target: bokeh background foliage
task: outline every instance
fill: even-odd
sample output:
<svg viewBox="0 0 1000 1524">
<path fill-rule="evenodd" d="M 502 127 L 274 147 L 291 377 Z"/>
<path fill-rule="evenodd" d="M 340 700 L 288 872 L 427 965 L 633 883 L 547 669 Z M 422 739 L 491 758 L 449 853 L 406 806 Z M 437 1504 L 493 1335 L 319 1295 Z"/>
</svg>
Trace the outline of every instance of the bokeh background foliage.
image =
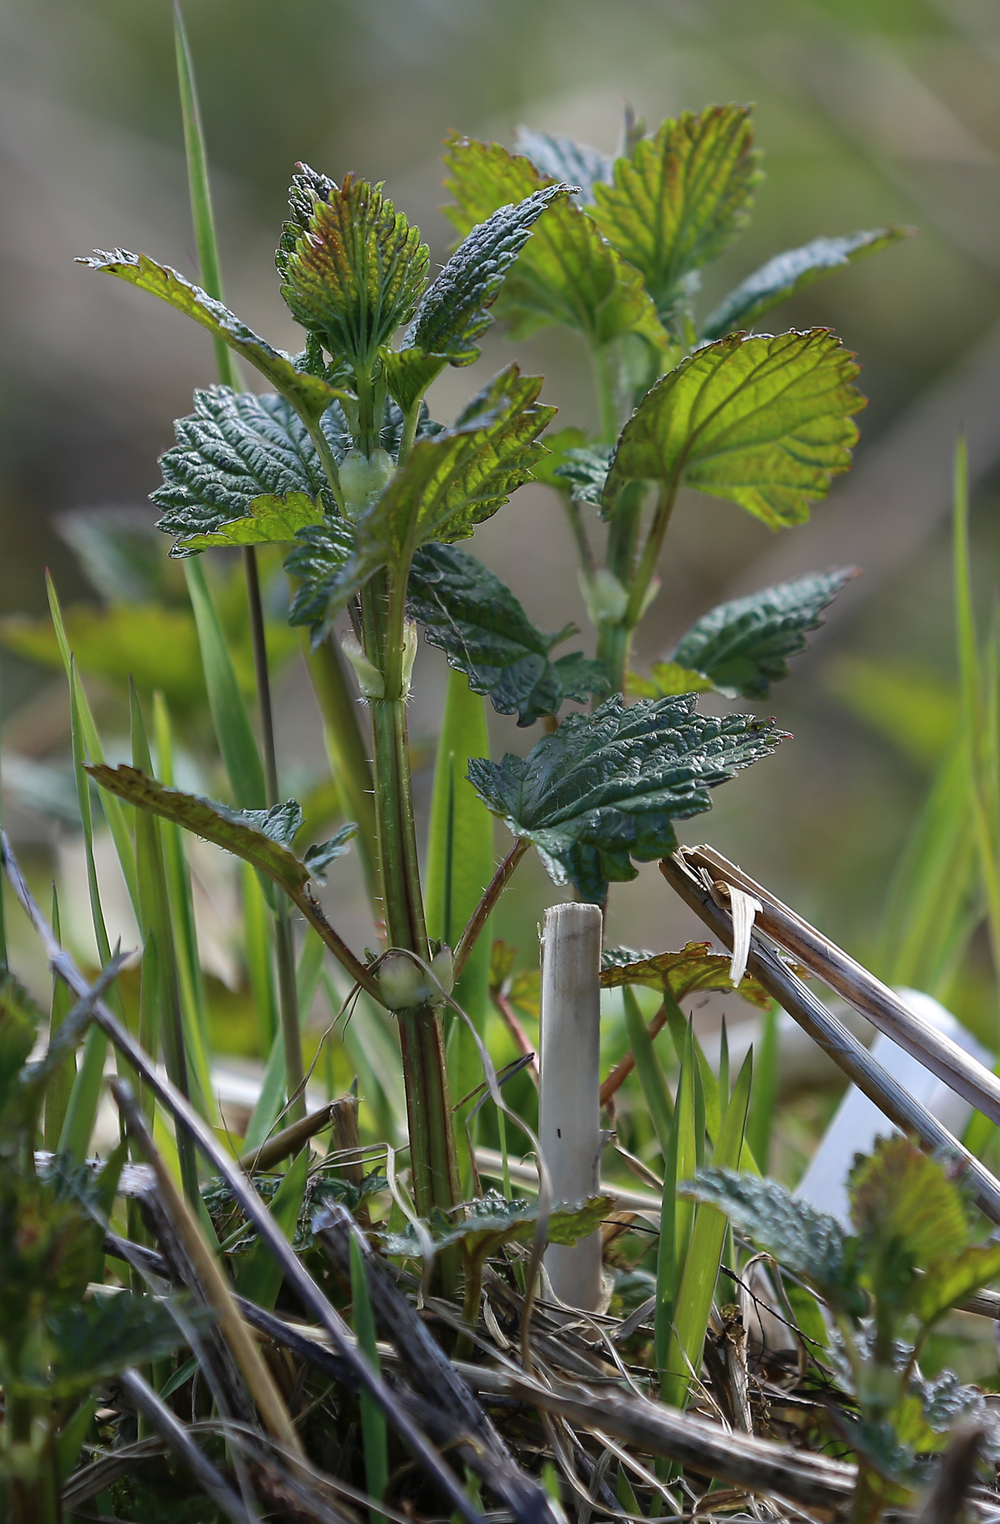
<svg viewBox="0 0 1000 1524">
<path fill-rule="evenodd" d="M 878 959 L 879 929 L 893 868 L 957 715 L 948 518 L 952 449 L 960 425 L 969 438 L 974 579 L 984 613 L 998 561 L 1000 465 L 1000 14 L 990 0 L 543 0 L 285 0 L 188 0 L 185 12 L 199 72 L 229 303 L 274 343 L 299 344 L 279 296 L 271 258 L 294 160 L 376 178 L 429 239 L 436 262 L 452 240 L 441 206 L 439 145 L 449 129 L 508 142 L 518 122 L 616 150 L 625 100 L 648 122 L 716 100 L 753 100 L 766 171 L 751 228 L 708 273 L 702 310 L 775 251 L 826 235 L 893 222 L 915 225 L 920 237 L 807 290 L 774 315 L 776 328 L 829 324 L 861 355 L 868 406 L 854 471 L 796 534 L 776 537 L 734 507 L 691 497 L 679 507 L 661 593 L 643 628 L 639 666 L 659 657 L 706 606 L 784 577 L 855 561 L 864 570 L 768 705 L 796 740 L 717 799 L 710 839 L 862 957 Z M 192 276 L 194 267 L 168 5 L 108 0 L 8 0 L 0 15 L 0 276 L 4 289 L 0 367 L 0 612 L 42 613 L 44 565 L 51 565 L 65 605 L 97 598 L 57 525 L 78 506 L 141 506 L 159 478 L 154 458 L 172 442 L 168 420 L 189 412 L 191 388 L 213 380 L 211 343 L 171 313 L 70 263 L 93 246 L 143 248 Z M 67 738 L 63 679 L 22 647 L 2 654 L 9 823 L 41 872 L 73 837 L 71 801 L 63 824 L 31 807 L 31 788 L 58 796 Z M 569 575 L 572 547 L 555 497 L 532 486 L 477 535 L 477 552 L 514 588 L 535 620 L 550 629 L 587 618 Z M 321 772 L 322 736 L 302 665 L 286 638 L 277 712 L 287 792 L 300 792 Z M 609 940 L 665 948 L 695 931 L 658 887 L 653 866 L 615 894 Z M 547 374 L 545 398 L 561 407 L 560 423 L 592 420 L 586 357 L 566 333 L 549 329 L 518 348 L 524 365 Z M 177 655 L 175 704 L 197 728 L 200 698 L 182 627 L 183 587 L 165 570 L 162 642 Z M 534 963 L 536 921 L 553 888 L 527 863 L 518 904 L 500 910 L 496 931 Z M 429 765 L 444 692 L 444 658 L 422 649 L 411 730 Z M 960 1015 L 995 1041 L 985 937 L 951 995 Z M 430 398 L 438 417 L 513 355 L 497 325 L 473 374 L 446 373 Z M 359 879 L 346 869 L 337 914 L 357 943 L 364 935 Z M 534 738 L 500 721 L 494 744 L 518 750 Z M 235 1047 L 252 1041 L 234 1001 L 230 1034 Z M 218 568 L 222 616 L 240 588 Z M 114 729 L 114 682 L 104 692 Z"/>
</svg>

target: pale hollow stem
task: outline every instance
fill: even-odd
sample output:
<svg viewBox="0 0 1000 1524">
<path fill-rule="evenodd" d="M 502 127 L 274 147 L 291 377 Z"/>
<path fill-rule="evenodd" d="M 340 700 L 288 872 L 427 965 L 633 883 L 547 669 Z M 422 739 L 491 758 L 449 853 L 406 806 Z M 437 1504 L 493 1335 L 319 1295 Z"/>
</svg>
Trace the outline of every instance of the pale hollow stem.
<svg viewBox="0 0 1000 1524">
<path fill-rule="evenodd" d="M 383 677 L 384 696 L 370 699 L 377 846 L 388 946 L 413 953 L 426 963 L 429 955 L 414 824 L 403 673 L 403 592 L 382 572 L 362 592 L 362 622 L 367 656 Z M 418 1212 L 424 1217 L 436 1206 L 448 1210 L 461 1199 L 441 1014 L 434 1007 L 422 1006 L 398 1013 L 406 1094 L 414 1193 Z"/>
<path fill-rule="evenodd" d="M 540 1046 L 539 1139 L 552 1184 L 554 1203 L 578 1204 L 598 1193 L 600 1146 L 600 1117 L 599 1096 L 601 911 L 599 906 L 566 902 L 546 910 L 542 947 Z M 544 1260 L 555 1294 L 570 1306 L 590 1310 L 599 1307 L 602 1290 L 602 1244 L 600 1229 L 573 1246 L 551 1246 Z"/>
</svg>

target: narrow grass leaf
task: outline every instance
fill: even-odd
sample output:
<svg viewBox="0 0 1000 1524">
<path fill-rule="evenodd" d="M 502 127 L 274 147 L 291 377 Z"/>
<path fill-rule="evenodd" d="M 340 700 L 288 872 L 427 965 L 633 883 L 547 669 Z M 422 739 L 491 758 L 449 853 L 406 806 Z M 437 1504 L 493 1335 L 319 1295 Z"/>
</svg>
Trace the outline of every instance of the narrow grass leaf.
<svg viewBox="0 0 1000 1524">
<path fill-rule="evenodd" d="M 234 1289 L 238 1295 L 269 1311 L 274 1307 L 282 1283 L 282 1268 L 266 1244 L 258 1239 L 242 1260 L 236 1273 Z M 310 1159 L 310 1150 L 307 1144 L 289 1165 L 271 1202 L 271 1214 L 289 1242 L 293 1240 L 306 1189 Z"/>
<path fill-rule="evenodd" d="M 48 1079 L 45 1090 L 43 1135 L 45 1148 L 54 1151 L 58 1148 L 76 1076 L 72 1054 L 67 1054 Z M 51 1042 L 74 1003 L 73 996 L 63 981 L 57 976 L 53 976 L 49 1026 L 49 1041 Z M 55 937 L 61 941 L 59 906 L 57 889 L 53 883 L 52 900 L 52 926 Z"/>
<path fill-rule="evenodd" d="M 665 1079 L 636 996 L 632 986 L 624 986 L 623 994 L 626 1029 L 640 1083 L 662 1156 L 666 1159 L 674 1123 L 674 1112 Z"/>
<path fill-rule="evenodd" d="M 384 1498 L 389 1479 L 387 1431 L 384 1413 L 366 1390 L 360 1397 L 362 1435 L 367 1487 L 371 1496 L 380 1501 Z M 350 1269 L 354 1330 L 359 1346 L 376 1370 L 380 1370 L 376 1326 L 368 1288 L 364 1255 L 355 1230 L 350 1235 Z M 379 1519 L 379 1514 L 373 1513 L 372 1518 Z"/>
<path fill-rule="evenodd" d="M 779 1060 L 778 1024 L 779 1020 L 778 1007 L 774 1002 L 763 1019 L 761 1034 L 754 1063 L 753 1083 L 747 1122 L 747 1143 L 762 1173 L 767 1173 L 774 1118 L 778 1097 Z"/>
<path fill-rule="evenodd" d="M 208 585 L 204 570 L 199 561 L 190 560 L 185 563 L 186 580 L 197 627 L 205 679 L 217 740 L 237 806 L 249 809 L 263 809 L 266 805 L 264 776 L 260 756 Z"/>
</svg>

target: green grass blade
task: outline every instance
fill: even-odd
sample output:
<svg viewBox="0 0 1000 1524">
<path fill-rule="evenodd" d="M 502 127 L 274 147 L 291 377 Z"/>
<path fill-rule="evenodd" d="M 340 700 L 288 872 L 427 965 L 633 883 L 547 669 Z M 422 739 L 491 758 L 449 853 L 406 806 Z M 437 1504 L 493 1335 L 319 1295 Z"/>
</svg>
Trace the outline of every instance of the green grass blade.
<svg viewBox="0 0 1000 1524">
<path fill-rule="evenodd" d="M 281 1287 L 282 1270 L 268 1246 L 258 1239 L 241 1262 L 235 1280 L 235 1292 L 267 1310 L 272 1310 Z M 271 1213 L 288 1242 L 292 1242 L 303 1202 L 308 1176 L 310 1150 L 306 1145 L 290 1164 L 271 1202 Z"/>
<path fill-rule="evenodd" d="M 747 1142 L 762 1173 L 767 1173 L 773 1121 L 777 1103 L 779 1051 L 778 1038 L 778 1006 L 773 1002 L 763 1019 L 761 1037 L 754 1066 L 753 1082 L 747 1124 Z"/>
<path fill-rule="evenodd" d="M 466 778 L 469 758 L 490 756 L 483 698 L 470 691 L 465 675 L 450 670 L 435 771 L 429 831 L 425 897 L 428 934 L 454 949 L 494 873 L 493 819 Z M 453 994 L 482 1037 L 489 1006 L 489 937 L 484 932 L 470 954 Z M 462 1021 L 456 1023 L 461 1036 L 456 1048 L 457 1070 L 451 1075 L 453 1094 L 461 1097 L 482 1080 L 482 1070 L 473 1039 Z"/>
<path fill-rule="evenodd" d="M 664 1003 L 668 1011 L 668 1024 L 679 1059 L 683 1057 L 690 1032 L 697 1069 L 697 1079 L 695 1091 L 696 1113 L 702 1120 L 698 1131 L 699 1147 L 703 1152 L 705 1131 L 714 1141 L 718 1136 L 722 1112 L 719 1091 L 719 1083 L 702 1048 L 676 1000 L 665 990 Z M 699 1164 L 703 1161 L 699 1155 Z"/>
<path fill-rule="evenodd" d="M 208 174 L 207 154 L 191 54 L 180 4 L 174 0 L 174 29 L 177 73 L 183 124 L 191 207 L 202 286 L 209 295 L 219 301 L 223 299 L 222 279 Z M 232 350 L 221 340 L 213 339 L 220 380 L 236 390 L 243 389 Z"/>
<path fill-rule="evenodd" d="M 204 571 L 199 558 L 189 558 L 183 562 L 189 595 L 195 619 L 208 697 L 217 741 L 229 779 L 235 804 L 240 808 L 263 809 L 266 805 L 264 774 L 259 752 Z"/>
<path fill-rule="evenodd" d="M 627 1035 L 634 1059 L 635 1066 L 662 1157 L 666 1159 L 673 1126 L 673 1109 L 666 1082 L 634 990 L 631 985 L 624 985 L 622 991 Z"/>
<path fill-rule="evenodd" d="M 367 1488 L 370 1495 L 380 1502 L 384 1498 L 388 1482 L 388 1453 L 386 1424 L 383 1411 L 367 1392 L 363 1391 L 360 1398 L 361 1421 Z M 376 1370 L 380 1369 L 375 1320 L 369 1294 L 363 1253 L 354 1231 L 350 1235 L 350 1267 L 354 1330 L 360 1348 Z M 373 1513 L 372 1517 L 378 1519 L 380 1515 Z"/>
<path fill-rule="evenodd" d="M 685 1041 L 681 1046 L 681 1065 L 676 1094 L 673 1125 L 664 1161 L 664 1180 L 658 1253 L 655 1328 L 656 1362 L 663 1382 L 671 1337 L 681 1273 L 686 1259 L 694 1214 L 694 1203 L 676 1197 L 676 1183 L 692 1177 L 698 1166 L 698 1145 L 696 1135 L 696 1082 L 697 1062 L 694 1052 L 693 1028 L 687 1023 Z"/>
<path fill-rule="evenodd" d="M 144 983 L 150 988 L 145 1007 L 151 1027 L 155 1021 L 158 1031 L 147 1034 L 152 1045 L 144 1042 L 148 1052 L 157 1053 L 156 1038 L 161 1041 L 168 1076 L 187 1099 L 191 1093 L 181 1009 L 178 970 L 170 915 L 161 834 L 161 820 L 145 810 L 136 813 L 136 858 L 140 913 L 139 927 L 144 946 L 143 963 Z M 134 685 L 130 685 L 132 764 L 146 775 L 152 775 L 152 762 L 141 706 Z M 189 1201 L 195 1205 L 200 1201 L 195 1150 L 188 1133 L 182 1129 L 176 1139 L 182 1182 Z M 155 971 L 146 978 L 146 957 L 150 957 Z"/>
<path fill-rule="evenodd" d="M 51 1075 L 45 1088 L 43 1137 L 45 1149 L 57 1151 L 75 1080 L 75 1069 L 72 1055 L 68 1054 Z M 74 1004 L 72 994 L 62 980 L 54 976 L 52 987 L 49 1039 L 51 1041 Z M 52 927 L 57 940 L 62 940 L 57 888 L 53 884 L 52 903 Z"/>
<path fill-rule="evenodd" d="M 184 1042 L 193 1093 L 201 1114 L 214 1125 L 217 1119 L 211 1082 L 210 1048 L 205 993 L 198 947 L 190 874 L 180 828 L 172 822 L 160 821 L 159 827 L 165 873 L 165 882 L 169 919 L 174 941 Z M 154 695 L 154 728 L 160 779 L 168 785 L 173 786 L 173 740 L 169 714 L 162 693 Z"/>
<path fill-rule="evenodd" d="M 263 1058 L 269 1055 L 280 1026 L 271 951 L 271 922 L 261 885 L 254 869 L 244 863 L 241 867 L 244 955 L 251 996 L 257 1017 L 260 1053 Z"/>
<path fill-rule="evenodd" d="M 251 1116 L 244 1144 L 244 1152 L 259 1148 L 267 1139 L 282 1108 L 286 1087 L 286 1068 L 283 1035 L 279 1029 L 273 1004 L 274 992 L 273 980 L 269 979 L 270 963 L 266 960 L 267 946 L 256 948 L 258 967 L 256 978 L 263 982 L 263 996 L 272 1002 L 271 1010 L 274 1018 L 274 1032 L 269 1049 L 261 1091 Z M 296 977 L 299 1009 L 304 1017 L 310 1010 L 322 972 L 324 947 L 318 936 L 310 930 L 304 942 Z M 260 925 L 266 932 L 268 919 L 255 873 L 248 868 L 244 879 L 245 903 L 253 906 Z M 248 966 L 251 949 L 250 933 L 252 926 L 247 922 Z"/>
<path fill-rule="evenodd" d="M 673 1335 L 668 1349 L 661 1389 L 661 1400 L 675 1407 L 686 1407 L 692 1388 L 691 1370 L 698 1374 L 728 1223 L 726 1216 L 715 1206 L 702 1202 L 697 1209 L 676 1303 Z M 738 1169 L 743 1151 L 747 1113 L 752 1081 L 752 1055 L 748 1054 L 736 1083 L 732 1099 L 726 1111 L 712 1160 L 714 1165 Z"/>
</svg>

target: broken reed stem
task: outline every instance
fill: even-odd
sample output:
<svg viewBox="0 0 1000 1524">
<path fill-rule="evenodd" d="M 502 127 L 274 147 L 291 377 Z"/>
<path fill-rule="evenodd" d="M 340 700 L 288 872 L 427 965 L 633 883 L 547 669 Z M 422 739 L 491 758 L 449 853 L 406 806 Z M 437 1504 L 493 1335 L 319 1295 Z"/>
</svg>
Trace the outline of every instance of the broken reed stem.
<svg viewBox="0 0 1000 1524">
<path fill-rule="evenodd" d="M 599 1081 L 601 914 L 599 906 L 566 902 L 546 910 L 542 948 L 540 1047 L 539 1140 L 551 1177 L 554 1202 L 577 1204 L 597 1194 L 600 1147 Z M 570 1306 L 595 1311 L 602 1297 L 602 1247 L 599 1229 L 572 1247 L 552 1245 L 546 1252 L 544 1264 L 556 1296 Z"/>
</svg>

